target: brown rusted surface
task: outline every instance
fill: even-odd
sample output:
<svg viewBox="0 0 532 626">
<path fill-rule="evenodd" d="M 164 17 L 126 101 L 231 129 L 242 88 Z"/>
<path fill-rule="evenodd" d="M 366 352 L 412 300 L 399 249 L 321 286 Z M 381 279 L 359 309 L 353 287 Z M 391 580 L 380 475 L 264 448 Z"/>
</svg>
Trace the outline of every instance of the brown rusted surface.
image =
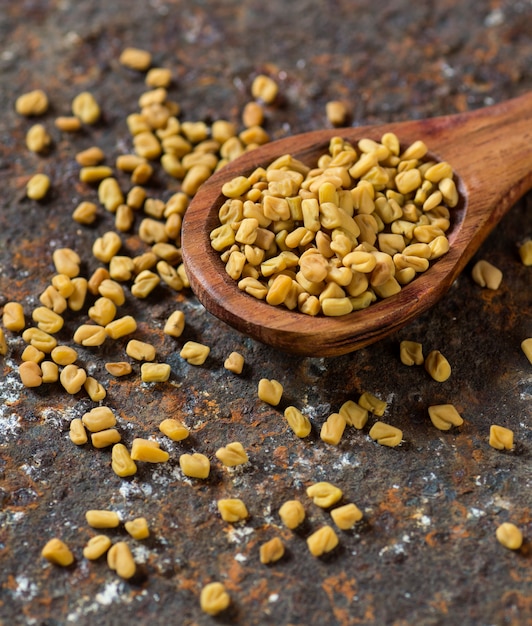
<svg viewBox="0 0 532 626">
<path fill-rule="evenodd" d="M 166 465 L 140 464 L 136 477 L 121 480 L 110 469 L 110 451 L 72 445 L 68 437 L 69 421 L 95 406 L 86 395 L 68 396 L 57 384 L 25 391 L 16 373 L 24 343 L 19 335 L 6 332 L 10 352 L 0 359 L 0 622 L 4 624 L 125 624 L 129 623 L 334 625 L 367 624 L 526 624 L 531 622 L 530 413 L 530 366 L 519 345 L 532 331 L 529 270 L 519 260 L 516 246 L 530 236 L 531 198 L 526 196 L 511 210 L 474 259 L 486 258 L 505 273 L 498 291 L 483 290 L 470 280 L 470 264 L 443 302 L 394 336 L 351 355 L 332 359 L 289 357 L 241 336 L 206 313 L 189 292 L 175 294 L 160 286 L 145 302 L 129 296 L 122 310 L 138 317 L 137 338 L 151 341 L 173 370 L 169 384 L 141 385 L 137 363 L 130 378 L 111 379 L 103 363 L 125 358 L 126 339 L 106 343 L 101 350 L 80 349 L 80 361 L 109 392 L 104 403 L 115 410 L 124 443 L 154 435 L 171 455 Z M 135 111 L 144 77 L 118 65 L 121 49 L 131 44 L 152 51 L 155 64 L 173 68 L 177 79 L 169 94 L 182 105 L 181 119 L 238 119 L 254 75 L 264 71 L 280 82 L 280 101 L 267 109 L 267 128 L 273 137 L 325 126 L 324 104 L 339 97 L 349 101 L 354 125 L 457 112 L 530 91 L 531 9 L 526 3 L 441 2 L 435 7 L 403 1 L 265 3 L 252 0 L 219 3 L 151 2 L 80 3 L 52 1 L 8 2 L 1 13 L 0 228 L 0 306 L 12 299 L 24 304 L 27 320 L 53 273 L 52 250 L 69 245 L 82 255 L 84 277 L 100 265 L 90 252 L 95 237 L 113 228 L 113 217 L 103 211 L 90 229 L 75 224 L 69 215 L 80 200 L 97 198 L 95 189 L 79 183 L 74 153 L 95 143 L 104 149 L 109 163 L 132 146 L 123 118 Z M 129 541 L 140 568 L 136 578 L 124 583 L 102 561 L 86 562 L 81 552 L 92 531 L 83 516 L 90 508 L 113 508 L 125 519 L 146 516 L 152 535 L 143 542 L 128 539 L 122 527 L 105 533 Z M 338 448 L 321 443 L 318 429 L 329 414 L 367 389 L 389 403 L 383 419 L 403 429 L 405 442 L 397 450 L 379 447 L 363 432 L 348 428 Z M 319 479 L 334 482 L 365 514 L 353 532 L 339 532 L 341 546 L 327 558 L 315 559 L 307 550 L 305 537 L 331 517 L 308 500 L 305 488 Z M 28 153 L 23 138 L 32 121 L 16 116 L 13 106 L 16 95 L 37 87 L 46 88 L 53 108 L 42 120 L 54 135 L 54 147 L 45 158 Z M 55 115 L 68 114 L 72 98 L 82 90 L 92 91 L 104 109 L 102 122 L 75 135 L 62 135 L 52 127 Z M 422 368 L 402 366 L 397 353 L 401 338 L 422 341 L 426 352 L 439 348 L 453 365 L 452 377 L 446 383 L 435 383 Z M 215 620 L 201 613 L 198 602 L 201 586 L 212 580 L 223 581 L 232 597 L 232 608 Z M 427 416 L 428 405 L 452 402 L 466 420 L 458 432 L 435 431 Z M 179 454 L 199 451 L 212 458 L 211 476 L 205 481 L 187 480 L 179 470 Z M 77 557 L 67 570 L 48 565 L 39 554 L 45 542 L 56 535 L 64 539 Z M 216 511 L 216 499 L 241 496 L 250 511 L 250 519 L 233 527 L 223 522 Z M 313 422 L 313 433 L 306 441 L 294 438 L 281 413 L 290 403 L 304 410 Z M 300 498 L 308 513 L 304 526 L 294 533 L 281 526 L 277 509 L 290 498 Z M 234 470 L 224 469 L 213 456 L 219 447 L 238 439 L 249 453 L 250 463 Z M 513 553 L 496 543 L 495 528 L 505 520 L 519 525 L 526 539 L 522 551 Z M 38 203 L 25 199 L 24 184 L 36 170 L 50 174 L 54 185 L 48 199 Z M 192 430 L 190 438 L 177 444 L 159 436 L 158 423 L 167 416 L 180 416 Z M 277 379 L 285 386 L 282 404 L 275 408 L 258 401 L 256 390 L 260 377 Z M 514 429 L 516 446 L 512 452 L 497 452 L 486 443 L 492 422 Z M 181 345 L 192 338 L 212 346 L 205 366 L 190 366 L 178 355 Z M 259 546 L 276 535 L 285 541 L 286 556 L 272 567 L 259 564 Z M 176 340 L 161 332 L 167 315 L 177 307 L 186 313 L 185 335 Z M 247 358 L 244 373 L 238 377 L 223 369 L 224 358 L 235 349 Z M 149 194 L 164 199 L 180 187 L 159 172 Z M 67 343 L 85 313 L 70 314 L 59 338 Z M 127 254 L 144 248 L 133 232 L 123 237 Z"/>
</svg>

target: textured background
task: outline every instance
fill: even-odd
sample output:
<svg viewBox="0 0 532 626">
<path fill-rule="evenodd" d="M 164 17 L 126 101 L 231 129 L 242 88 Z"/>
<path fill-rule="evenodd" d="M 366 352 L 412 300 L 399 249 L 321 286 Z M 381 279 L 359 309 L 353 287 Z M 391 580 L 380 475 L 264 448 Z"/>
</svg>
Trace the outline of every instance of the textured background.
<svg viewBox="0 0 532 626">
<path fill-rule="evenodd" d="M 155 434 L 162 418 L 178 415 L 192 429 L 190 440 L 163 444 L 172 457 L 166 466 L 142 466 L 134 479 L 121 480 L 110 470 L 110 452 L 72 445 L 68 437 L 68 422 L 94 406 L 85 395 L 68 396 L 56 384 L 34 390 L 22 389 L 16 371 L 25 342 L 8 332 L 9 353 L 0 363 L 0 624 L 114 624 L 140 623 L 276 625 L 421 624 L 532 624 L 531 486 L 530 365 L 518 346 L 532 331 L 529 270 L 520 263 L 516 247 L 531 235 L 531 194 L 519 201 L 474 257 L 488 259 L 505 273 L 499 291 L 482 290 L 471 280 L 469 266 L 440 305 L 394 336 L 357 353 L 333 359 L 288 357 L 247 339 L 207 314 L 190 293 L 174 294 L 161 287 L 145 302 L 129 297 L 125 309 L 139 319 L 138 338 L 152 341 L 173 370 L 170 383 L 152 386 L 139 384 L 138 367 L 130 378 L 111 381 L 102 364 L 123 354 L 124 340 L 97 352 L 80 351 L 81 362 L 107 387 L 106 404 L 116 411 L 124 442 Z M 280 84 L 279 102 L 267 109 L 266 127 L 273 138 L 326 126 L 325 103 L 334 98 L 349 102 L 352 124 L 394 121 L 471 110 L 527 92 L 532 88 L 532 5 L 531 1 L 443 0 L 437 3 L 387 0 L 265 2 L 261 0 L 76 2 L 72 0 L 3 1 L 0 19 L 0 308 L 8 299 L 21 301 L 28 316 L 53 274 L 52 250 L 67 245 L 80 252 L 86 277 L 99 265 L 90 252 L 95 237 L 113 227 L 112 215 L 103 215 L 91 229 L 74 223 L 70 214 L 81 199 L 95 200 L 95 190 L 79 183 L 74 153 L 94 143 L 103 148 L 110 163 L 132 146 L 124 121 L 145 89 L 143 76 L 119 66 L 117 57 L 125 46 L 139 46 L 153 53 L 154 64 L 172 68 L 175 78 L 169 97 L 181 103 L 181 119 L 210 121 L 222 117 L 238 122 L 254 76 L 264 71 Z M 101 562 L 84 561 L 81 550 L 92 533 L 84 519 L 86 509 L 110 507 L 127 519 L 144 514 L 153 532 L 146 542 L 131 542 L 141 571 L 135 581 L 123 582 Z M 321 443 L 318 429 L 329 414 L 367 390 L 389 402 L 384 420 L 403 429 L 405 442 L 398 450 L 379 447 L 363 431 L 347 430 L 338 448 Z M 331 518 L 308 501 L 304 489 L 317 479 L 334 482 L 364 511 L 364 521 L 352 532 L 340 532 L 340 547 L 326 559 L 317 560 L 306 551 L 305 535 Z M 53 151 L 45 158 L 27 152 L 23 139 L 31 123 L 13 112 L 17 95 L 35 88 L 45 88 L 53 105 L 43 120 L 54 136 Z M 199 450 L 212 458 L 217 448 L 237 439 L 249 450 L 250 464 L 231 472 L 216 463 L 207 482 L 184 479 L 177 462 L 180 453 Z M 422 341 L 426 350 L 441 349 L 453 367 L 447 383 L 436 383 L 421 369 L 402 366 L 397 353 L 401 338 Z M 102 122 L 72 137 L 53 129 L 53 117 L 69 112 L 71 99 L 82 90 L 92 90 L 103 109 Z M 232 608 L 215 620 L 202 614 L 197 605 L 201 586 L 212 580 L 222 580 L 233 598 Z M 453 402 L 466 421 L 459 432 L 439 433 L 427 418 L 428 405 Z M 40 556 L 41 547 L 52 536 L 61 536 L 75 552 L 76 564 L 67 570 L 49 566 Z M 293 534 L 279 524 L 278 506 L 293 496 L 305 502 L 308 517 L 304 528 Z M 295 403 L 310 416 L 314 429 L 310 439 L 297 441 L 282 419 L 282 407 Z M 225 524 L 215 511 L 217 498 L 243 497 L 252 516 L 236 527 Z M 506 550 L 495 541 L 494 530 L 503 520 L 519 524 L 527 540 L 518 554 Z M 282 405 L 275 409 L 257 400 L 256 387 L 260 377 L 277 378 L 286 389 Z M 47 200 L 38 204 L 25 198 L 25 183 L 36 170 L 49 173 L 54 186 Z M 486 444 L 492 422 L 514 429 L 517 445 L 513 452 L 500 453 Z M 282 561 L 268 568 L 258 562 L 258 546 L 274 536 L 282 536 L 288 551 Z M 191 367 L 178 356 L 181 345 L 192 338 L 213 348 L 204 367 Z M 167 315 L 177 307 L 185 312 L 188 326 L 177 341 L 161 333 Z M 226 354 L 239 349 L 247 360 L 242 377 L 233 376 L 222 367 Z M 165 199 L 179 187 L 159 173 L 151 194 Z M 131 255 L 144 248 L 132 232 L 124 240 Z M 66 342 L 80 319 L 71 314 L 61 336 Z M 119 529 L 108 533 L 113 539 L 124 538 Z"/>
</svg>

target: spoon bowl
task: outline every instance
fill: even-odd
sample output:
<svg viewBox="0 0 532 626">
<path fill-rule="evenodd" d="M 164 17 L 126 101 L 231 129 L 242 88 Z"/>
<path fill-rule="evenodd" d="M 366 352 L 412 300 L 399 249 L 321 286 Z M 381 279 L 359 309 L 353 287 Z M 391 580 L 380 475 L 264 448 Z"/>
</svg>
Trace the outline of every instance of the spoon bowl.
<svg viewBox="0 0 532 626">
<path fill-rule="evenodd" d="M 195 196 L 185 214 L 182 229 L 182 245 L 183 259 L 192 290 L 208 311 L 246 335 L 286 352 L 309 356 L 336 356 L 362 348 L 400 329 L 435 304 L 445 293 L 491 231 L 516 201 L 532 187 L 532 92 L 503 103 L 466 113 L 392 124 L 312 131 L 271 142 L 242 155 L 211 176 Z M 363 137 L 379 140 L 385 132 L 394 132 L 404 147 L 420 139 L 427 144 L 430 159 L 448 162 L 453 169 L 460 197 L 459 204 L 451 210 L 451 225 L 446 234 L 450 244 L 449 251 L 395 295 L 377 302 L 362 310 L 338 317 L 312 316 L 271 305 L 241 291 L 234 280 L 226 273 L 218 252 L 210 246 L 210 232 L 219 225 L 218 212 L 225 199 L 221 191 L 223 184 L 240 175 L 247 175 L 260 166 L 265 167 L 280 156 L 287 153 L 313 167 L 319 157 L 327 151 L 330 139 L 336 135 L 354 144 Z"/>
</svg>

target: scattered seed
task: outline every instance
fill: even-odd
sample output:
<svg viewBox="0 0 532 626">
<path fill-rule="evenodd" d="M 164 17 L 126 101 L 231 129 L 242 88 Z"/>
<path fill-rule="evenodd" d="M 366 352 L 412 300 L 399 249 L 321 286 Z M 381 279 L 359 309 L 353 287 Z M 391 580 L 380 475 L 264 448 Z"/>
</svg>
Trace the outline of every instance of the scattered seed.
<svg viewBox="0 0 532 626">
<path fill-rule="evenodd" d="M 48 192 L 51 184 L 50 178 L 46 174 L 38 173 L 31 177 L 27 184 L 26 189 L 26 193 L 29 198 L 33 200 L 40 200 L 44 198 Z"/>
<path fill-rule="evenodd" d="M 498 541 L 505 547 L 511 550 L 519 550 L 523 543 L 523 536 L 521 530 L 515 525 L 513 523 L 505 522 L 500 525 L 496 530 L 496 536 Z"/>
<path fill-rule="evenodd" d="M 121 578 L 128 579 L 132 578 L 135 574 L 136 570 L 136 565 L 129 547 L 126 542 L 120 541 L 110 547 L 107 553 L 107 561 L 110 568 L 115 571 Z"/>
<path fill-rule="evenodd" d="M 491 425 L 490 428 L 489 445 L 494 448 L 500 450 L 511 450 L 514 445 L 514 434 L 512 430 L 502 426 L 496 425 Z"/>
<path fill-rule="evenodd" d="M 64 567 L 70 566 L 74 561 L 74 556 L 66 544 L 61 540 L 57 538 L 53 538 L 46 543 L 41 552 L 42 556 L 51 563 Z"/>
<path fill-rule="evenodd" d="M 361 520 L 363 516 L 362 512 L 354 503 L 349 503 L 347 504 L 336 508 L 331 511 L 331 516 L 336 526 L 342 530 L 348 530 L 353 528 L 357 522 Z"/>
<path fill-rule="evenodd" d="M 216 615 L 227 609 L 231 603 L 231 599 L 223 584 L 219 582 L 211 582 L 202 588 L 200 596 L 200 604 L 202 611 L 210 615 Z"/>
<path fill-rule="evenodd" d="M 321 481 L 313 484 L 307 488 L 306 493 L 312 499 L 315 504 L 321 508 L 328 508 L 334 505 L 342 498 L 343 494 L 342 490 L 330 483 L 325 481 Z"/>
<path fill-rule="evenodd" d="M 159 363 L 143 363 L 141 366 L 141 377 L 143 382 L 164 382 L 168 380 L 170 376 L 171 372 L 171 368 L 169 364 Z"/>
<path fill-rule="evenodd" d="M 235 523 L 246 519 L 249 515 L 246 505 L 241 499 L 235 498 L 230 498 L 228 499 L 222 499 L 218 500 L 217 505 L 218 509 L 223 520 L 230 523 Z"/>
<path fill-rule="evenodd" d="M 264 564 L 268 564 L 276 562 L 282 558 L 284 554 L 285 550 L 283 543 L 279 537 L 273 537 L 270 541 L 263 543 L 260 547 L 260 561 Z"/>
<path fill-rule="evenodd" d="M 338 545 L 339 541 L 334 529 L 330 525 L 325 525 L 318 529 L 307 538 L 307 545 L 309 550 L 313 556 L 318 557 L 331 551 Z"/>
<path fill-rule="evenodd" d="M 210 461 L 206 456 L 200 453 L 195 453 L 191 454 L 184 454 L 180 456 L 179 461 L 180 467 L 183 473 L 187 476 L 194 478 L 204 479 L 208 478 L 210 471 Z"/>
<path fill-rule="evenodd" d="M 295 406 L 288 406 L 284 412 L 284 416 L 288 424 L 296 436 L 302 438 L 307 437 L 311 431 L 311 424 L 309 418 L 300 411 Z"/>
<path fill-rule="evenodd" d="M 277 406 L 280 402 L 283 392 L 283 387 L 280 382 L 274 379 L 270 380 L 262 378 L 258 384 L 258 397 L 263 401 L 273 406 Z"/>
<path fill-rule="evenodd" d="M 293 530 L 302 524 L 305 518 L 305 510 L 301 502 L 297 500 L 288 500 L 279 508 L 279 515 L 284 525 L 288 528 Z"/>
<path fill-rule="evenodd" d="M 474 266 L 472 270 L 472 278 L 479 286 L 489 288 L 487 289 L 495 290 L 499 289 L 503 276 L 502 272 L 497 268 L 485 260 L 479 260 Z"/>
<path fill-rule="evenodd" d="M 208 346 L 192 341 L 187 341 L 183 346 L 180 352 L 180 356 L 186 360 L 189 364 L 196 365 L 202 365 L 206 360 L 210 352 L 210 348 Z"/>
<path fill-rule="evenodd" d="M 168 418 L 159 423 L 159 430 L 171 439 L 175 441 L 180 441 L 185 439 L 190 435 L 189 430 L 181 421 L 174 418 Z"/>
<path fill-rule="evenodd" d="M 438 382 L 444 382 L 451 376 L 451 366 L 447 360 L 440 351 L 434 350 L 428 354 L 425 360 L 425 369 L 434 380 Z"/>
<path fill-rule="evenodd" d="M 125 477 L 134 475 L 137 471 L 137 467 L 125 445 L 121 443 L 116 443 L 112 448 L 112 461 L 111 465 L 112 469 L 118 476 Z"/>
<path fill-rule="evenodd" d="M 26 117 L 43 115 L 48 109 L 49 102 L 46 94 L 43 90 L 37 89 L 23 94 L 16 99 L 15 106 L 16 111 L 19 115 L 28 116 Z"/>
<path fill-rule="evenodd" d="M 134 461 L 139 461 L 153 463 L 159 463 L 168 461 L 169 457 L 169 453 L 159 448 L 159 442 L 140 438 L 135 438 L 132 443 L 131 458 Z"/>
<path fill-rule="evenodd" d="M 464 423 L 462 418 L 456 409 L 453 404 L 444 404 L 442 405 L 434 405 L 429 407 L 428 410 L 429 416 L 434 426 L 440 430 L 448 430 L 454 427 L 459 427 Z"/>
<path fill-rule="evenodd" d="M 125 528 L 129 535 L 135 539 L 140 540 L 148 538 L 150 534 L 148 525 L 147 520 L 143 517 L 139 517 L 125 523 Z"/>
<path fill-rule="evenodd" d="M 111 539 L 104 535 L 97 535 L 91 538 L 90 538 L 83 550 L 83 556 L 89 560 L 96 560 L 102 556 L 108 551 L 112 544 Z"/>
<path fill-rule="evenodd" d="M 369 436 L 383 446 L 394 447 L 401 443 L 403 436 L 402 431 L 398 428 L 380 421 L 377 421 L 372 427 L 369 432 Z"/>
<path fill-rule="evenodd" d="M 249 458 L 243 446 L 240 442 L 232 442 L 221 448 L 216 451 L 215 455 L 226 467 L 234 467 L 248 462 Z"/>
</svg>

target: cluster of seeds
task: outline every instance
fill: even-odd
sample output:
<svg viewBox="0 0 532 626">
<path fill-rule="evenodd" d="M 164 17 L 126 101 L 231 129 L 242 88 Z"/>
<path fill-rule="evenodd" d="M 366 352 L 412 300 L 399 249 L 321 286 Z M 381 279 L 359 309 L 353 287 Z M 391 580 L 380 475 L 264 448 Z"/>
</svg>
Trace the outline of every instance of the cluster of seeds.
<svg viewBox="0 0 532 626">
<path fill-rule="evenodd" d="M 459 197 L 449 163 L 426 160 L 427 148 L 422 141 L 416 141 L 402 152 L 398 137 L 388 132 L 379 142 L 362 138 L 355 147 L 338 136 L 331 140 L 328 153 L 319 158 L 316 168 L 312 169 L 288 154 L 277 159 L 266 168 L 259 167 L 248 176 L 238 176 L 224 185 L 221 190 L 227 199 L 219 210 L 219 225 L 210 234 L 212 248 L 219 252 L 227 273 L 237 282 L 241 290 L 259 299 L 310 315 L 341 316 L 367 307 L 376 300 L 394 295 L 448 251 L 449 244 L 445 234 L 450 225 L 450 209 L 458 205 Z"/>
</svg>

